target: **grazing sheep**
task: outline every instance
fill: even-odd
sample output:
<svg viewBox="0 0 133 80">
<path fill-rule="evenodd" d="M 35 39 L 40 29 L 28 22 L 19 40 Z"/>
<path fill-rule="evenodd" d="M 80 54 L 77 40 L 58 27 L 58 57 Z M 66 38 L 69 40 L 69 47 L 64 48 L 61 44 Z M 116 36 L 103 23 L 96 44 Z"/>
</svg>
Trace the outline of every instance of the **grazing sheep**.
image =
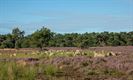
<svg viewBox="0 0 133 80">
<path fill-rule="evenodd" d="M 80 50 L 76 50 L 74 54 L 74 56 L 78 55 L 82 55 L 81 51 Z"/>
<path fill-rule="evenodd" d="M 105 54 L 98 53 L 94 52 L 94 57 L 105 57 Z"/>
<path fill-rule="evenodd" d="M 76 50 L 75 53 L 75 54 L 78 53 L 76 54 L 80 53 L 80 50 Z"/>
<path fill-rule="evenodd" d="M 11 56 L 16 56 L 16 53 L 15 53 Z"/>
<path fill-rule="evenodd" d="M 113 52 L 110 52 L 105 55 L 107 56 L 115 56 L 117 55 Z"/>
<path fill-rule="evenodd" d="M 31 53 L 34 55 L 37 53 L 33 52 Z"/>
</svg>

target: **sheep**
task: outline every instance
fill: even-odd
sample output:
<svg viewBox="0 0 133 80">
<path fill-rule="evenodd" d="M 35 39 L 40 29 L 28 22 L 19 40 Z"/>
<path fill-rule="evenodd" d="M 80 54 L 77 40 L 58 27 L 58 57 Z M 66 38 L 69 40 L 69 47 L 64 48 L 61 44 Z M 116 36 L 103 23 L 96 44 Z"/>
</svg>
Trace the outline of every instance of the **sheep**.
<svg viewBox="0 0 133 80">
<path fill-rule="evenodd" d="M 14 53 L 13 55 L 15 58 L 16 54 L 16 53 Z"/>
<path fill-rule="evenodd" d="M 95 51 L 94 56 L 95 57 L 105 57 L 105 54 L 96 53 Z"/>
<path fill-rule="evenodd" d="M 116 56 L 116 53 L 112 52 L 109 52 L 105 55 L 108 56 Z"/>
</svg>

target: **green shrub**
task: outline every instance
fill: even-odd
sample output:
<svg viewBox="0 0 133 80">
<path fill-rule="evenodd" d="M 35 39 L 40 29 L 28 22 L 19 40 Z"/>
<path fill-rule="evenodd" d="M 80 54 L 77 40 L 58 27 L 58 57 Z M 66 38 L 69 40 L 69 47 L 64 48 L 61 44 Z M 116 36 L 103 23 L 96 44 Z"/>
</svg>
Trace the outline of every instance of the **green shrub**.
<svg viewBox="0 0 133 80">
<path fill-rule="evenodd" d="M 54 66 L 50 65 L 48 65 L 44 67 L 44 74 L 47 75 L 53 76 L 58 72 L 58 68 Z"/>
<path fill-rule="evenodd" d="M 0 62 L 0 80 L 35 80 L 36 76 L 36 72 L 37 73 L 34 67 L 31 66 L 27 66 L 25 67 L 17 65 L 15 62 Z"/>
</svg>

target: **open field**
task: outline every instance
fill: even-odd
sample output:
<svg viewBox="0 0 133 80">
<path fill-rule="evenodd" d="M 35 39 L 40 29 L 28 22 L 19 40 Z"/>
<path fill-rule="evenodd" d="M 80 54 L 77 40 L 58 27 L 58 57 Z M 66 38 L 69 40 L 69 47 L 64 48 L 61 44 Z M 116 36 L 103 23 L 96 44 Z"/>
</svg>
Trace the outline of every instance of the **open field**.
<svg viewBox="0 0 133 80">
<path fill-rule="evenodd" d="M 94 47 L 87 49 L 82 50 L 82 49 L 71 47 L 70 49 L 69 47 L 65 48 L 48 48 L 47 47 L 48 51 L 41 51 L 38 49 L 18 49 L 20 50 L 12 49 L 0 49 L 0 80 L 133 80 L 133 47 L 131 46 L 124 46 L 120 47 Z"/>
<path fill-rule="evenodd" d="M 133 80 L 133 0 L 0 0 L 0 80 Z"/>
</svg>

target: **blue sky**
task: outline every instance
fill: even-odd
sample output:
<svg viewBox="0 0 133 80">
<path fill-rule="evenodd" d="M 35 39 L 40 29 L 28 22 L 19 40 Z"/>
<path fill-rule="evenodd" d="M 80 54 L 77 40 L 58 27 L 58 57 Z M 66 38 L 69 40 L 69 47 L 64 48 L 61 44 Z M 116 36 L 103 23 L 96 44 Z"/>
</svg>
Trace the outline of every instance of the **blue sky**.
<svg viewBox="0 0 133 80">
<path fill-rule="evenodd" d="M 29 34 L 42 27 L 43 26 L 45 26 L 51 29 L 52 31 L 60 33 L 75 32 L 81 33 L 86 32 L 96 32 L 109 31 L 113 32 L 128 31 L 133 31 L 133 0 L 0 0 L 0 34 L 5 34 L 11 32 L 11 30 L 15 27 L 20 27 L 23 31 L 24 29 L 26 33 Z"/>
</svg>

